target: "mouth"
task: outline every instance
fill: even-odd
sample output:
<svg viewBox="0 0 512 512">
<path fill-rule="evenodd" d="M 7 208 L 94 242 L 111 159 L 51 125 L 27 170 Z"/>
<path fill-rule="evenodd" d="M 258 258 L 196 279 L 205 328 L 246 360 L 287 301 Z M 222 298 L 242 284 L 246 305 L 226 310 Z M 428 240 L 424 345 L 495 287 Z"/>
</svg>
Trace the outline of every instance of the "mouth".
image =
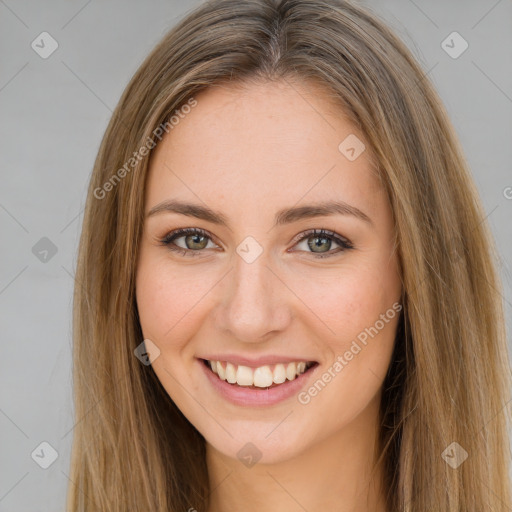
<svg viewBox="0 0 512 512">
<path fill-rule="evenodd" d="M 293 381 L 318 365 L 317 361 L 299 361 L 295 362 L 279 363 L 271 365 L 265 365 L 253 368 L 248 366 L 235 364 L 228 361 L 217 361 L 202 359 L 203 364 L 221 381 L 224 381 L 236 387 L 242 387 L 248 389 L 270 389 L 278 387 L 288 382 Z"/>
</svg>

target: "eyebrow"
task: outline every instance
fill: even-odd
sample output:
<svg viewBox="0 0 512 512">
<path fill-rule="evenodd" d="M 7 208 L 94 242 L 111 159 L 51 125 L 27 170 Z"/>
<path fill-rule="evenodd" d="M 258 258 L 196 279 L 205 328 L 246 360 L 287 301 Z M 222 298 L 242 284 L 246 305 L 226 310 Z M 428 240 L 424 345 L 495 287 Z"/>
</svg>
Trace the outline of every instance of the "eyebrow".
<svg viewBox="0 0 512 512">
<path fill-rule="evenodd" d="M 322 216 L 328 216 L 336 214 L 353 216 L 373 226 L 372 220 L 362 211 L 357 208 L 342 201 L 328 201 L 297 207 L 286 208 L 281 210 L 276 214 L 274 227 L 289 224 L 305 218 L 312 218 Z M 150 217 L 165 212 L 175 213 L 200 219 L 222 226 L 229 228 L 229 223 L 226 217 L 221 213 L 213 210 L 208 207 L 172 199 L 173 200 L 166 200 L 156 205 L 147 213 L 146 217 Z"/>
</svg>

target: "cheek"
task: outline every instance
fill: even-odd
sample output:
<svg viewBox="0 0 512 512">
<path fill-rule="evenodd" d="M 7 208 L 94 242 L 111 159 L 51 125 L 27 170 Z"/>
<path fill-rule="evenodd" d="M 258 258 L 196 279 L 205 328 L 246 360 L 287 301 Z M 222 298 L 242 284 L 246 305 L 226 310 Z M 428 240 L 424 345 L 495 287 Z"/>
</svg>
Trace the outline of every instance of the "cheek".
<svg viewBox="0 0 512 512">
<path fill-rule="evenodd" d="M 296 292 L 314 315 L 307 315 L 323 325 L 322 329 L 330 340 L 331 350 L 338 352 L 344 349 L 347 344 L 361 332 L 374 325 L 381 315 L 386 313 L 400 297 L 400 283 L 398 275 L 390 268 L 385 271 L 375 265 L 355 265 L 327 273 L 322 276 L 317 273 L 309 279 L 306 275 L 297 285 Z"/>
<path fill-rule="evenodd" d="M 185 332 L 198 322 L 198 318 L 201 314 L 201 300 L 215 284 L 215 280 L 207 277 L 199 278 L 192 268 L 176 270 L 164 258 L 160 260 L 141 257 L 136 280 L 136 296 L 141 326 L 144 336 L 155 340 L 158 344 L 163 346 L 168 345 L 174 339 L 182 339 Z"/>
<path fill-rule="evenodd" d="M 354 420 L 376 397 L 387 373 L 391 359 L 401 307 L 398 300 L 400 296 L 394 281 L 389 283 L 377 280 L 374 275 L 353 269 L 351 273 L 336 281 L 336 285 L 324 287 L 324 292 L 310 294 L 311 300 L 308 305 L 333 332 L 322 338 L 325 357 L 323 370 L 311 384 L 309 388 L 304 389 L 298 396 L 299 403 L 307 407 L 308 414 L 316 411 L 319 415 L 328 410 L 332 415 L 332 422 L 322 428 L 338 429 Z"/>
</svg>

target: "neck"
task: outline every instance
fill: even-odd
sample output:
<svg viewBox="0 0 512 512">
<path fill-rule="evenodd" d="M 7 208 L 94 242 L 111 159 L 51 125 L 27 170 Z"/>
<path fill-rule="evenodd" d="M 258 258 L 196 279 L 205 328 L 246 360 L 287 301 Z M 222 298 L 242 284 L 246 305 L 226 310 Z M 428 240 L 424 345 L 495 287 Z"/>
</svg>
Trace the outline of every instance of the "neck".
<svg viewBox="0 0 512 512">
<path fill-rule="evenodd" d="M 382 467 L 375 467 L 378 438 L 378 401 L 374 402 L 350 424 L 288 460 L 272 464 L 260 464 L 247 468 L 237 460 L 223 454 L 207 443 L 207 461 L 211 491 L 208 512 L 279 510 L 281 512 L 313 512 L 329 510 L 340 512 L 386 512 L 384 500 L 383 476 Z"/>
</svg>

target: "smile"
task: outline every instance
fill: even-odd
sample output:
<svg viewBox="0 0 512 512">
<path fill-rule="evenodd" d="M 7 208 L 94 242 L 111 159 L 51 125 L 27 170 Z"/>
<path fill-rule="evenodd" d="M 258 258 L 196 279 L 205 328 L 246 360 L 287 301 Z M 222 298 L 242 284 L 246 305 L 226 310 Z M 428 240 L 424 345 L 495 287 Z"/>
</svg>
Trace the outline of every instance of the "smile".
<svg viewBox="0 0 512 512">
<path fill-rule="evenodd" d="M 222 361 L 203 360 L 204 364 L 221 380 L 235 385 L 251 388 L 271 388 L 276 387 L 288 381 L 293 381 L 299 376 L 303 374 L 316 364 L 314 361 L 302 361 L 265 365 L 254 368 L 247 366 L 234 364 L 230 362 Z"/>
</svg>

